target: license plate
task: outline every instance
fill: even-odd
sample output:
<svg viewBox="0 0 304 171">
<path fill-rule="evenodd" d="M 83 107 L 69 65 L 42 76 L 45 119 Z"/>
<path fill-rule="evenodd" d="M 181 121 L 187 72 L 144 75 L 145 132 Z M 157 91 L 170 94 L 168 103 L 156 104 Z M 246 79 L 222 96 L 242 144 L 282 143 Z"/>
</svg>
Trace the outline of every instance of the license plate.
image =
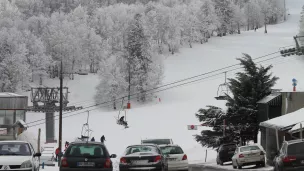
<svg viewBox="0 0 304 171">
<path fill-rule="evenodd" d="M 78 161 L 77 166 L 82 167 L 94 167 L 95 165 L 95 163 L 93 162 L 79 162 Z"/>
<path fill-rule="evenodd" d="M 177 159 L 175 158 L 170 158 L 167 160 L 171 161 L 175 161 Z"/>
<path fill-rule="evenodd" d="M 133 159 L 132 164 L 137 165 L 147 164 L 148 162 L 148 160 L 134 160 Z"/>
</svg>

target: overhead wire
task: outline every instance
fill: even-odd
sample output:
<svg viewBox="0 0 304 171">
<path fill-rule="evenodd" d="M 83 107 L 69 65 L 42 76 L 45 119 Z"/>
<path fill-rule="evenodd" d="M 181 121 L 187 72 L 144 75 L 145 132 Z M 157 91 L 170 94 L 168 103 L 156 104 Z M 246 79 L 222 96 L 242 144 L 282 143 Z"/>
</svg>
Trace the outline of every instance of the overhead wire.
<svg viewBox="0 0 304 171">
<path fill-rule="evenodd" d="M 194 83 L 202 80 L 206 80 L 208 78 L 214 77 L 218 75 L 221 75 L 225 72 L 221 72 L 221 73 L 214 74 L 210 76 L 205 77 L 198 79 L 190 81 L 180 84 L 163 89 L 156 91 L 154 91 L 147 94 L 152 94 L 163 91 L 174 88 L 178 87 L 192 83 Z M 100 108 L 100 107 L 104 107 L 109 106 L 114 104 L 109 104 L 107 105 L 101 106 L 98 108 L 96 108 L 89 110 L 76 113 L 66 116 L 64 118 L 73 116 L 84 113 L 88 111 L 96 110 Z M 281 57 L 281 55 L 273 57 L 272 57 L 265 60 L 259 61 L 255 63 L 258 63 L 264 62 L 266 61 L 273 60 L 273 59 Z M 224 71 L 226 72 L 230 72 L 236 70 L 244 68 L 242 67 L 238 67 L 240 68 L 235 68 L 230 70 Z M 46 123 L 44 122 L 41 123 L 33 125 L 30 125 L 30 127 L 36 126 L 39 125 Z M 37 120 L 29 123 L 27 124 L 38 122 L 46 119 L 40 119 L 42 120 Z M 97 104 L 90 107 L 95 107 L 101 105 L 103 104 L 101 104 Z M 108 102 L 112 102 L 113 102 L 117 100 L 117 99 L 113 100 Z M 69 113 L 64 113 L 64 115 L 68 114 L 73 112 L 68 112 Z M 109 103 L 107 102 L 105 102 L 104 104 Z M 133 94 L 132 96 L 134 96 Z M 124 98 L 126 98 L 125 96 Z M 120 97 L 119 99 L 121 99 Z M 72 111 L 74 112 L 76 111 Z"/>
</svg>

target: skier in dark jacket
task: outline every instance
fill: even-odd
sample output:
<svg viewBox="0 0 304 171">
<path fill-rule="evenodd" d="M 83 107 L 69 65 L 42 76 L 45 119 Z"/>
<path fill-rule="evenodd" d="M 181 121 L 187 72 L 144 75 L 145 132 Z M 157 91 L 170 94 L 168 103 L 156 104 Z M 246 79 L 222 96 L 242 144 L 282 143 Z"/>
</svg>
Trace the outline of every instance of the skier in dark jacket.
<svg viewBox="0 0 304 171">
<path fill-rule="evenodd" d="M 93 136 L 91 140 L 93 142 L 95 142 L 95 138 Z"/>
<path fill-rule="evenodd" d="M 124 121 L 124 116 L 123 116 L 119 119 L 122 124 Z"/>
<path fill-rule="evenodd" d="M 103 135 L 100 140 L 103 144 L 104 142 L 105 140 L 106 142 L 105 137 L 104 135 Z"/>
</svg>

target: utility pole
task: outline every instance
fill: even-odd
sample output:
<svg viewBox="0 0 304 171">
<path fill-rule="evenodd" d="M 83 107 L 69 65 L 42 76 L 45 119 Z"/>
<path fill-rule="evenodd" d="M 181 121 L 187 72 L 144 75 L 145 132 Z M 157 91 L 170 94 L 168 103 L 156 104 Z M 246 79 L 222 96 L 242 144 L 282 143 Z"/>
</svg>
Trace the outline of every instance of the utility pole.
<svg viewBox="0 0 304 171">
<path fill-rule="evenodd" d="M 284 0 L 284 21 L 286 21 L 286 12 L 287 14 L 286 7 L 286 0 Z"/>
<path fill-rule="evenodd" d="M 63 95 L 62 90 L 63 92 L 63 73 L 62 58 L 61 59 L 60 74 L 60 102 L 59 117 L 59 139 L 58 144 L 59 142 L 58 146 L 60 150 L 61 153 L 62 151 L 62 109 Z M 60 166 L 61 162 L 61 155 L 59 155 L 58 160 L 58 166 Z"/>
</svg>

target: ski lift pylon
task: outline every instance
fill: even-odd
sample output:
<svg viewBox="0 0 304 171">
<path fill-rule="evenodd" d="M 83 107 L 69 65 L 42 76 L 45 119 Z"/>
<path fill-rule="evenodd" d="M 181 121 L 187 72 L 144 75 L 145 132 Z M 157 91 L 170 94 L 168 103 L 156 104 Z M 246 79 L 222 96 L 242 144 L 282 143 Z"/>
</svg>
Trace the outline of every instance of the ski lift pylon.
<svg viewBox="0 0 304 171">
<path fill-rule="evenodd" d="M 229 89 L 228 84 L 226 81 L 227 77 L 226 76 L 227 76 L 227 72 L 224 72 L 225 76 L 225 82 L 224 83 L 219 85 L 217 92 L 217 97 L 214 98 L 217 100 L 227 100 L 228 98 Z"/>
</svg>

